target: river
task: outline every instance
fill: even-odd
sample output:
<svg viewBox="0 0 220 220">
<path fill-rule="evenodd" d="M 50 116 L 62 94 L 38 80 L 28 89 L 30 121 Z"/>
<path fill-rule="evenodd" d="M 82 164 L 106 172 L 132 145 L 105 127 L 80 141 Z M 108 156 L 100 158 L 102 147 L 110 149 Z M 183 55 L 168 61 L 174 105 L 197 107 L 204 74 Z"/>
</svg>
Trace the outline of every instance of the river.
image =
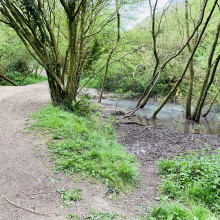
<svg viewBox="0 0 220 220">
<path fill-rule="evenodd" d="M 153 120 L 151 117 L 153 113 L 159 105 L 159 103 L 153 102 L 149 102 L 143 109 L 139 109 L 136 113 L 137 114 L 136 119 L 141 123 L 147 124 L 149 126 L 159 127 L 163 127 L 167 128 L 171 130 L 176 130 L 188 133 L 214 134 L 220 135 L 220 108 L 216 106 L 213 107 L 211 111 L 206 118 L 201 117 L 200 123 L 195 122 L 185 119 L 184 114 L 184 107 L 179 104 L 174 103 L 166 104 L 157 116 L 157 119 Z M 113 105 L 126 111 L 134 109 L 138 101 L 128 100 L 123 100 L 117 101 L 109 99 L 102 99 L 102 103 L 105 104 Z M 204 112 L 206 109 L 204 107 Z"/>
</svg>

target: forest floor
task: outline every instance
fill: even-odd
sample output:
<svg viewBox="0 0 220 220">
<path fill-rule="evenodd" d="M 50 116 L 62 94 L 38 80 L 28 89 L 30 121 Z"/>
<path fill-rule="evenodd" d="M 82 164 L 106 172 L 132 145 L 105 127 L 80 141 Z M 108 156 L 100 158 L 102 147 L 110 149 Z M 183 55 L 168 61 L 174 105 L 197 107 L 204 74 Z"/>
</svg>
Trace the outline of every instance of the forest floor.
<svg viewBox="0 0 220 220">
<path fill-rule="evenodd" d="M 65 219 L 68 213 L 74 213 L 81 217 L 81 218 L 91 210 L 98 210 L 107 213 L 115 212 L 121 215 L 126 219 L 138 219 L 142 211 L 142 206 L 151 207 L 153 203 L 158 201 L 159 197 L 158 190 L 160 179 L 156 166 L 156 162 L 162 157 L 169 158 L 185 152 L 189 150 L 201 149 L 207 145 L 213 150 L 220 147 L 220 135 L 189 134 L 160 128 L 141 126 L 133 124 L 120 124 L 115 127 L 118 137 L 118 141 L 122 143 L 130 153 L 134 153 L 139 162 L 140 182 L 136 188 L 130 193 L 121 195 L 115 199 L 112 195 L 107 196 L 105 187 L 101 182 L 90 179 L 82 179 L 79 175 L 71 176 L 67 176 L 61 173 L 55 174 L 53 170 L 54 165 L 48 150 L 46 143 L 50 137 L 43 135 L 38 131 L 29 132 L 28 128 L 31 122 L 30 115 L 46 105 L 50 100 L 47 82 L 21 87 L 0 87 L 0 168 L 0 220 Z M 82 199 L 70 209 L 60 210 L 62 203 L 58 189 L 65 188 L 70 189 L 76 187 L 81 188 L 83 192 Z M 117 111 L 113 106 L 106 105 L 102 111 L 103 115 L 107 116 Z M 11 204 L 6 198 L 15 204 L 32 210 L 38 213 L 38 215 Z M 47 217 L 39 213 L 52 213 Z"/>
</svg>

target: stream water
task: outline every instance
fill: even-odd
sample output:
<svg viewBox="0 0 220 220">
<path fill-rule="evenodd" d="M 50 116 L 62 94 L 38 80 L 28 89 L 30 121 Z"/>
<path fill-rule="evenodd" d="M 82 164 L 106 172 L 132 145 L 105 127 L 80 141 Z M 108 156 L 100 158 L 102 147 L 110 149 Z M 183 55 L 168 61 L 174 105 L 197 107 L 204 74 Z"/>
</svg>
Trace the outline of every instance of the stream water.
<svg viewBox="0 0 220 220">
<path fill-rule="evenodd" d="M 188 133 L 214 134 L 220 135 L 220 108 L 216 106 L 213 107 L 211 111 L 206 118 L 201 117 L 201 119 L 198 123 L 185 119 L 184 114 L 184 108 L 179 104 L 166 104 L 156 117 L 158 118 L 154 120 L 150 119 L 153 113 L 159 105 L 159 103 L 149 102 L 143 109 L 139 109 L 136 113 L 136 117 L 140 123 L 147 124 L 148 126 L 163 127 L 167 128 L 171 130 L 176 130 Z M 137 102 L 132 100 L 121 100 L 117 102 L 113 100 L 107 99 L 103 99 L 102 102 L 104 104 L 110 104 L 125 110 L 131 110 L 135 108 Z"/>
</svg>

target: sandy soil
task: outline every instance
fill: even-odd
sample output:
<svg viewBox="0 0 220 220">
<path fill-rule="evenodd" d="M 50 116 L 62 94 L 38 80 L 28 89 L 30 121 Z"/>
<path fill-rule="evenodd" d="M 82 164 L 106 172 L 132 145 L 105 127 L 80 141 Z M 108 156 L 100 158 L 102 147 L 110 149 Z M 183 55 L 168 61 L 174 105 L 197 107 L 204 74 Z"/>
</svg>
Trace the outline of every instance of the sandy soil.
<svg viewBox="0 0 220 220">
<path fill-rule="evenodd" d="M 158 200 L 158 193 L 157 189 L 160 183 L 160 179 L 155 165 L 157 160 L 162 157 L 171 157 L 192 149 L 201 149 L 206 143 L 213 150 L 220 146 L 220 135 L 210 135 L 188 134 L 174 131 L 170 131 L 164 128 L 144 127 L 143 126 L 122 124 L 116 127 L 116 131 L 118 135 L 118 140 L 127 147 L 128 151 L 135 154 L 140 164 L 140 183 L 130 194 L 122 195 L 116 199 L 111 199 L 112 195 L 106 196 L 106 188 L 99 182 L 88 179 L 83 180 L 79 175 L 68 177 L 61 173 L 56 174 L 52 172 L 53 164 L 47 148 L 46 143 L 49 137 L 39 134 L 39 132 L 27 132 L 28 125 L 31 121 L 29 115 L 38 110 L 50 101 L 49 93 L 47 83 L 44 82 L 39 84 L 21 87 L 0 87 L 0 167 L 0 220 L 64 219 L 68 213 L 74 213 L 81 217 L 91 210 L 100 210 L 104 212 L 116 212 L 122 215 L 127 219 L 139 219 L 142 204 L 149 207 Z M 60 196 L 57 190 L 62 188 L 71 189 L 76 187 L 81 188 L 83 192 L 82 200 L 81 200 L 67 210 L 61 210 L 60 207 L 62 205 Z M 12 205 L 3 197 L 5 196 L 14 203 L 40 213 L 54 213 L 47 216 L 32 213 Z M 102 113 L 106 116 L 115 112 L 114 107 L 106 105 Z"/>
</svg>

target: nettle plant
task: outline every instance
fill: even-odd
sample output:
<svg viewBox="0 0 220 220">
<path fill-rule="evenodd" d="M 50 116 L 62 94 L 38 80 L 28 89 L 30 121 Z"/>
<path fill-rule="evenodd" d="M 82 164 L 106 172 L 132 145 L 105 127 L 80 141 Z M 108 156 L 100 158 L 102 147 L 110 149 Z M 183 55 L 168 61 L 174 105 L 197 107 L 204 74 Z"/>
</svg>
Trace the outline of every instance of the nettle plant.
<svg viewBox="0 0 220 220">
<path fill-rule="evenodd" d="M 176 157 L 171 160 L 167 160 L 163 159 L 159 162 L 158 166 L 160 171 L 165 177 L 162 183 L 161 190 L 164 193 L 173 198 L 182 198 L 184 199 L 189 198 L 193 201 L 197 203 L 202 204 L 209 208 L 211 211 L 218 212 L 220 211 L 220 172 L 219 174 L 220 166 L 220 154 L 219 149 L 215 153 L 210 155 L 209 150 L 204 150 L 199 153 L 197 152 L 193 152 L 187 155 L 183 156 Z"/>
</svg>

